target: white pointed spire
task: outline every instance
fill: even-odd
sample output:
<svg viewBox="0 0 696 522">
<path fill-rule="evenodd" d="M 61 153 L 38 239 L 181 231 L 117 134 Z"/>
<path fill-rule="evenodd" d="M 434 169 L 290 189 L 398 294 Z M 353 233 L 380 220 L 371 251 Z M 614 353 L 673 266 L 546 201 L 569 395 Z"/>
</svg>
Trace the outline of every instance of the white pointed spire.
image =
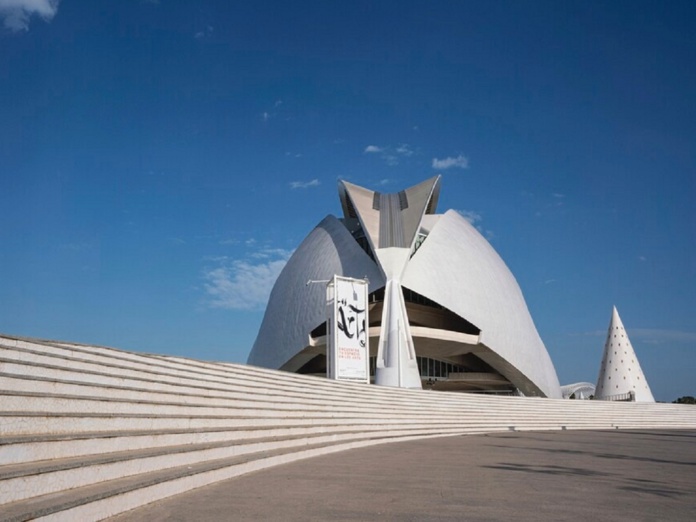
<svg viewBox="0 0 696 522">
<path fill-rule="evenodd" d="M 599 399 L 610 399 L 615 396 L 624 395 L 630 393 L 634 394 L 636 402 L 655 402 L 653 395 L 643 373 L 636 355 L 617 310 L 614 305 L 606 341 L 601 366 L 597 382 L 595 397 Z"/>
</svg>

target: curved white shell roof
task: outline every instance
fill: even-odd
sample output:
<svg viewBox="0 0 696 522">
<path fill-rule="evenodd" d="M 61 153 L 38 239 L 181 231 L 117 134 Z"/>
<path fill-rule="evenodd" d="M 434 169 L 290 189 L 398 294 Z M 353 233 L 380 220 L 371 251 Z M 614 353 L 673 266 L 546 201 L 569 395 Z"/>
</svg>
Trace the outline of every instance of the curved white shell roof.
<svg viewBox="0 0 696 522">
<path fill-rule="evenodd" d="M 515 384 L 526 394 L 533 394 L 535 386 L 548 397 L 561 398 L 560 386 L 555 370 L 547 351 L 536 330 L 517 282 L 501 258 L 477 230 L 457 212 L 450 210 L 440 217 L 419 249 L 407 265 L 402 285 L 440 304 L 481 329 L 480 341 L 493 352 L 492 359 L 487 361 Z M 504 360 L 496 360 L 495 354 Z M 520 380 L 527 381 L 526 387 Z"/>
<path fill-rule="evenodd" d="M 323 284 L 306 284 L 310 280 L 329 280 L 336 274 L 358 278 L 368 277 L 370 292 L 381 288 L 385 283 L 379 268 L 361 248 L 342 223 L 335 217 L 330 215 L 325 218 L 307 237 L 296 250 L 280 274 L 273 288 L 259 333 L 248 358 L 248 364 L 278 369 L 309 344 L 309 333 L 326 320 L 326 290 Z"/>
</svg>

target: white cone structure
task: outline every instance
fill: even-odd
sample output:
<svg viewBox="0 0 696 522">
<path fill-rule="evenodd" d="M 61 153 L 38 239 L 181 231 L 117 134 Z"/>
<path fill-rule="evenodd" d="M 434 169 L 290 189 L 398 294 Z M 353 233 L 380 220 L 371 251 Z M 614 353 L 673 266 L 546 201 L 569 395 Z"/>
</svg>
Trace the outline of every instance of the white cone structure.
<svg viewBox="0 0 696 522">
<path fill-rule="evenodd" d="M 632 393 L 636 402 L 655 402 L 651 391 L 617 310 L 614 306 L 605 345 L 601 366 L 597 382 L 595 398 L 604 400 L 619 399 L 623 396 Z"/>
<path fill-rule="evenodd" d="M 401 286 L 399 282 L 394 280 L 389 280 L 386 286 L 385 303 L 383 311 L 382 326 L 376 362 L 375 379 L 375 384 L 405 388 L 422 388 L 421 381 L 416 359 L 416 354 L 411 334 Z"/>
</svg>

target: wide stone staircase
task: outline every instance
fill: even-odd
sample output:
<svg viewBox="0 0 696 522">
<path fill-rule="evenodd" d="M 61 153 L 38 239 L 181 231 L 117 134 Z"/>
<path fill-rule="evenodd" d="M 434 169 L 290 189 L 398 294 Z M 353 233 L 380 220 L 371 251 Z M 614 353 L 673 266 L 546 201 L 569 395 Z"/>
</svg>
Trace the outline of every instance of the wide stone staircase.
<svg viewBox="0 0 696 522">
<path fill-rule="evenodd" d="M 333 381 L 246 366 L 130 352 L 103 347 L 0 335 L 0 521 L 47 520 L 83 521 L 103 519 L 159 499 L 256 470 L 322 454 L 371 445 L 412 439 L 519 430 L 696 428 L 696 408 L 689 405 L 558 400 L 405 390 Z"/>
</svg>

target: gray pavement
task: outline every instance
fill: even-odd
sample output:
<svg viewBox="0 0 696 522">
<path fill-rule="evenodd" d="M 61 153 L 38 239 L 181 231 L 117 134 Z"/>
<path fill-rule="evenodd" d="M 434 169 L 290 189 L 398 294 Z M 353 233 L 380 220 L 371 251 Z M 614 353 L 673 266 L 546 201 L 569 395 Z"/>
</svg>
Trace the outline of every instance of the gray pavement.
<svg viewBox="0 0 696 522">
<path fill-rule="evenodd" d="M 110 519 L 111 522 L 209 521 L 241 520 L 285 521 L 326 520 L 357 521 L 380 520 L 403 521 L 506 520 L 649 520 L 696 521 L 696 431 L 643 430 L 639 431 L 570 431 L 513 433 L 450 437 L 381 445 L 314 458 L 257 472 L 163 500 Z"/>
</svg>

